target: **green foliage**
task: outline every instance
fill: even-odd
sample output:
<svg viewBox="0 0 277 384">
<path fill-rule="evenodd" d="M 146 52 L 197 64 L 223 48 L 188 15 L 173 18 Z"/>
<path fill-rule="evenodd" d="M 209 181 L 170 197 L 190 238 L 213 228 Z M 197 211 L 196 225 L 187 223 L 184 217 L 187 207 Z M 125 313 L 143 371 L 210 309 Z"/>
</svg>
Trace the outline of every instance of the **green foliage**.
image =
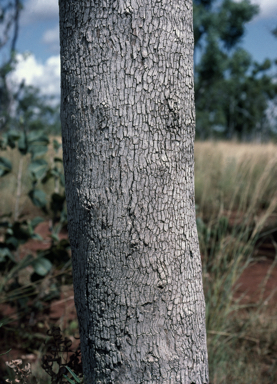
<svg viewBox="0 0 277 384">
<path fill-rule="evenodd" d="M 40 131 L 34 132 L 32 131 L 28 133 L 24 132 L 9 131 L 4 133 L 0 139 L 0 147 L 2 150 L 13 149 L 17 148 L 21 155 L 24 156 L 29 154 L 31 159 L 28 168 L 32 185 L 32 189 L 28 193 L 29 198 L 31 199 L 34 205 L 40 208 L 46 208 L 47 202 L 45 192 L 37 187 L 40 182 L 44 184 L 53 179 L 63 187 L 64 185 L 64 176 L 61 167 L 62 163 L 62 159 L 57 156 L 54 157 L 53 162 L 54 164 L 49 165 L 48 161 L 43 157 L 48 151 L 48 146 L 50 142 L 48 137 L 44 132 Z M 0 177 L 12 172 L 12 165 L 9 159 L 0 156 Z M 53 201 L 51 206 L 56 210 L 54 211 L 61 210 L 62 211 L 65 200 L 63 195 L 54 192 L 53 197 Z M 60 145 L 55 139 L 53 145 L 56 152 L 59 149 Z"/>
<path fill-rule="evenodd" d="M 68 370 L 71 375 L 73 379 L 70 379 L 68 376 L 64 375 L 64 376 L 68 382 L 72 384 L 79 383 L 83 383 L 83 380 L 78 377 L 67 365 L 66 368 Z"/>
<path fill-rule="evenodd" d="M 221 2 L 214 0 L 194 0 L 194 22 L 195 44 L 197 48 L 204 45 L 204 41 L 207 35 L 216 34 L 217 38 L 228 50 L 234 47 L 239 43 L 245 32 L 245 24 L 251 20 L 259 12 L 258 5 L 252 5 L 249 0 L 244 0 L 240 2 L 235 2 L 232 0 L 225 0 Z"/>
<path fill-rule="evenodd" d="M 0 157 L 0 177 L 1 177 L 7 174 L 12 171 L 12 166 L 10 160 L 6 158 L 2 157 Z"/>
<path fill-rule="evenodd" d="M 59 107 L 52 97 L 41 95 L 40 90 L 32 86 L 27 86 L 23 80 L 20 84 L 12 84 L 8 76 L 15 70 L 17 63 L 17 59 L 16 44 L 18 36 L 19 26 L 19 18 L 24 4 L 19 0 L 11 1 L 7 0 L 2 0 L 0 6 L 0 27 L 1 32 L 0 41 L 0 50 L 5 51 L 2 56 L 6 58 L 0 65 L 0 131 L 6 131 L 15 129 L 26 132 L 44 130 L 55 135 L 60 133 L 60 128 Z M 25 54 L 25 57 L 29 56 Z"/>
<path fill-rule="evenodd" d="M 44 191 L 36 189 L 32 189 L 28 194 L 34 205 L 40 208 L 44 208 L 45 207 L 47 203 L 46 199 L 46 195 Z"/>
<path fill-rule="evenodd" d="M 202 139 L 213 136 L 231 138 L 235 136 L 241 139 L 248 139 L 255 136 L 267 138 L 274 134 L 275 128 L 272 121 L 269 121 L 267 113 L 269 102 L 277 98 L 277 86 L 270 71 L 273 64 L 268 58 L 261 64 L 254 62 L 249 53 L 239 46 L 245 32 L 245 26 L 258 12 L 258 6 L 251 4 L 249 0 L 238 2 L 231 0 L 225 0 L 220 3 L 214 0 L 194 0 L 195 66 L 196 135 Z"/>
<path fill-rule="evenodd" d="M 34 269 L 35 273 L 41 276 L 45 276 L 48 272 L 49 273 L 52 267 L 52 263 L 47 259 L 43 257 L 37 257 L 31 264 Z"/>
<path fill-rule="evenodd" d="M 47 147 L 50 141 L 47 135 L 42 131 L 32 131 L 27 134 L 25 130 L 21 131 L 10 130 L 2 134 L 0 142 L 1 147 L 0 148 L 4 150 L 9 147 L 12 149 L 17 146 L 18 149 L 22 155 L 26 155 L 27 153 L 31 154 L 32 161 L 42 156 L 46 153 L 48 149 Z"/>
<path fill-rule="evenodd" d="M 21 246 L 31 240 L 43 240 L 35 231 L 36 227 L 46 219 L 39 216 L 28 219 L 24 219 L 18 215 L 18 209 L 20 194 L 16 198 L 15 216 L 8 212 L 1 215 L 0 220 L 0 232 L 2 240 L 0 242 L 0 302 L 8 302 L 17 306 L 18 316 L 26 316 L 29 310 L 27 303 L 30 298 L 34 300 L 32 310 L 41 308 L 40 302 L 55 299 L 59 291 L 57 283 L 61 281 L 61 277 L 57 271 L 70 265 L 69 244 L 67 240 L 60 240 L 58 235 L 63 226 L 67 224 L 64 190 L 64 179 L 62 167 L 62 160 L 58 155 L 60 145 L 55 138 L 53 145 L 55 156 L 49 162 L 48 147 L 51 140 L 42 131 L 25 133 L 27 132 L 6 131 L 0 139 L 1 149 L 9 155 L 11 151 L 18 153 L 19 162 L 24 158 L 25 163 L 29 163 L 27 170 L 29 177 L 30 188 L 27 195 L 34 206 L 40 209 L 44 215 L 52 216 L 53 224 L 51 238 L 52 242 L 48 250 L 38 251 L 36 255 L 28 254 L 22 260 L 19 256 Z M 55 270 L 58 275 L 53 286 L 56 292 L 41 294 L 38 288 L 46 277 L 54 273 Z M 0 177 L 8 178 L 12 176 L 14 164 L 6 157 L 0 157 Z M 48 197 L 43 189 L 43 185 L 53 183 L 55 191 Z M 23 170 L 19 167 L 17 177 L 17 191 L 21 190 L 20 181 Z M 26 274 L 26 269 L 33 270 L 28 279 L 21 280 L 20 276 Z"/>
<path fill-rule="evenodd" d="M 60 128 L 59 107 L 52 97 L 46 96 L 42 96 L 39 90 L 32 86 L 26 86 L 23 80 L 19 85 L 13 84 L 11 85 L 7 78 L 15 69 L 17 63 L 16 44 L 18 36 L 19 27 L 19 19 L 23 6 L 20 0 L 13 1 L 3 0 L 0 5 L 0 24 L 1 30 L 0 43 L 0 47 L 5 53 L 6 60 L 1 63 L 0 70 L 0 132 L 15 130 L 22 132 L 38 131 L 43 130 L 49 133 L 60 134 Z M 25 150 L 24 136 L 20 141 L 22 145 L 22 151 Z M 36 154 L 40 150 L 36 147 Z"/>
<path fill-rule="evenodd" d="M 9 126 L 15 126 L 18 120 L 24 122 L 24 126 L 28 128 L 28 131 L 32 131 L 35 132 L 43 130 L 49 134 L 60 134 L 60 124 L 59 107 L 51 96 L 45 96 L 41 95 L 40 90 L 32 86 L 23 85 L 16 96 L 16 109 L 14 118 L 10 118 Z"/>
</svg>

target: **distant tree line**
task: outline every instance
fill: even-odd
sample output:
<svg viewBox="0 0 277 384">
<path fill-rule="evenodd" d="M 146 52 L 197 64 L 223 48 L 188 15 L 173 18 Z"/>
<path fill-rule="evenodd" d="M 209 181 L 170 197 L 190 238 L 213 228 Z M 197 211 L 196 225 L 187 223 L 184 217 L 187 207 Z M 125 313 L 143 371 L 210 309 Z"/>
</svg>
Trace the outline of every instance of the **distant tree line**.
<svg viewBox="0 0 277 384">
<path fill-rule="evenodd" d="M 263 63 L 256 63 L 251 56 L 240 44 L 244 36 L 246 23 L 250 21 L 259 13 L 258 5 L 252 5 L 249 0 L 243 0 L 239 2 L 232 0 L 194 0 L 195 68 L 196 131 L 197 137 L 201 139 L 212 137 L 218 137 L 230 139 L 235 138 L 246 140 L 256 139 L 267 140 L 277 135 L 277 115 L 270 116 L 270 107 L 276 111 L 277 92 L 276 71 L 277 59 L 273 62 L 266 58 Z M 277 37 L 277 27 L 272 33 Z M 272 74 L 275 67 L 275 75 Z"/>
<path fill-rule="evenodd" d="M 258 5 L 252 5 L 249 0 L 243 0 L 239 2 L 232 0 L 194 0 L 195 73 L 196 139 L 220 138 L 224 139 L 257 140 L 277 139 L 277 61 L 265 59 L 263 63 L 256 63 L 249 53 L 240 46 L 245 34 L 246 24 L 250 21 L 259 13 Z M 10 75 L 16 68 L 16 43 L 19 32 L 19 19 L 23 6 L 21 0 L 2 0 L 0 7 L 0 24 L 1 28 L 0 49 L 5 59 L 0 62 L 0 133 L 10 129 L 31 131 L 44 129 L 47 133 L 60 134 L 59 106 L 51 103 L 51 97 L 42 96 L 40 90 L 22 83 L 16 86 L 10 84 Z M 277 37 L 277 28 L 271 32 Z"/>
</svg>

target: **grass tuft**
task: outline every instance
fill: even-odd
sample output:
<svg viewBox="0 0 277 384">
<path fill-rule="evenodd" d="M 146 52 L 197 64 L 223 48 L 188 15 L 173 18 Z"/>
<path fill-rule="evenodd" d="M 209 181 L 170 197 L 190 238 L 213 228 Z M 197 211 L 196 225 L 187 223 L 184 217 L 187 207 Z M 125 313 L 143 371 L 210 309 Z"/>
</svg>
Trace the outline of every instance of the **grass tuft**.
<svg viewBox="0 0 277 384">
<path fill-rule="evenodd" d="M 256 249 L 259 241 L 270 222 L 271 234 L 277 235 L 277 147 L 271 144 L 263 145 L 229 143 L 195 142 L 195 173 L 197 224 L 203 267 L 203 281 L 206 300 L 207 332 L 210 378 L 210 382 L 214 384 L 234 383 L 241 384 L 275 384 L 277 375 L 277 321 L 277 308 L 267 306 L 271 298 L 264 299 L 264 293 L 266 284 L 277 265 L 277 253 L 273 254 L 274 261 L 266 274 L 260 287 L 260 294 L 256 298 L 256 302 L 247 302 L 246 293 L 237 296 L 237 289 L 243 273 L 249 266 L 258 261 Z"/>
</svg>

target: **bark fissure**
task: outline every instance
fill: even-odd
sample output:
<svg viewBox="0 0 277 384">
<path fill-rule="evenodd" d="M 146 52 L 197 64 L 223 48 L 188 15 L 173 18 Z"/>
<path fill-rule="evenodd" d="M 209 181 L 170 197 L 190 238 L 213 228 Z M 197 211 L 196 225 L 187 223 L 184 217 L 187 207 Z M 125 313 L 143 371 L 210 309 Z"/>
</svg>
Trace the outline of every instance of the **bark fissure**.
<svg viewBox="0 0 277 384">
<path fill-rule="evenodd" d="M 151 383 L 208 383 L 207 357 L 205 327 L 205 306 L 202 287 L 201 262 L 196 229 L 194 199 L 194 163 L 193 154 L 194 124 L 192 2 L 187 0 L 162 1 L 152 0 L 60 0 L 61 59 L 62 63 L 62 124 L 64 159 L 69 226 L 69 234 L 71 242 L 75 299 L 79 322 L 84 371 L 89 383 L 116 383 L 120 384 Z"/>
</svg>

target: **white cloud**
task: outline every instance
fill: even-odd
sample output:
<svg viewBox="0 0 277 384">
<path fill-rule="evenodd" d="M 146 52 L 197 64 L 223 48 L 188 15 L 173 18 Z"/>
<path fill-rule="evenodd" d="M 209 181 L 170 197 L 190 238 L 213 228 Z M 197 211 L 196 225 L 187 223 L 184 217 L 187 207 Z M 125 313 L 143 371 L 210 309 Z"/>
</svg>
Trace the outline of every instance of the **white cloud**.
<svg viewBox="0 0 277 384">
<path fill-rule="evenodd" d="M 57 25 L 55 28 L 46 30 L 42 38 L 42 42 L 45 43 L 52 52 L 59 52 L 59 26 L 57 23 Z"/>
<path fill-rule="evenodd" d="M 251 3 L 254 4 L 259 5 L 260 9 L 260 12 L 258 16 L 256 17 L 261 18 L 277 18 L 277 1 L 275 0 L 251 0 Z M 242 0 L 236 0 L 235 1 L 239 2 Z"/>
<path fill-rule="evenodd" d="M 276 0 L 253 0 L 252 3 L 254 4 L 258 4 L 260 7 L 260 17 L 266 18 L 271 17 L 277 17 L 277 4 Z"/>
<path fill-rule="evenodd" d="M 42 94 L 52 96 L 50 95 L 54 95 L 58 99 L 60 95 L 60 55 L 49 57 L 44 64 L 36 60 L 35 55 L 29 55 L 25 60 L 23 55 L 19 54 L 17 57 L 18 63 L 15 70 L 11 75 L 11 81 L 12 81 L 18 84 L 24 79 L 26 85 L 32 85 L 40 89 Z"/>
<path fill-rule="evenodd" d="M 55 28 L 51 29 L 49 29 L 44 33 L 43 38 L 43 42 L 47 44 L 55 44 L 59 43 L 59 27 L 58 24 Z"/>
<path fill-rule="evenodd" d="M 32 23 L 44 20 L 57 20 L 59 11 L 58 6 L 58 0 L 27 0 L 24 4 L 24 8 L 22 12 L 21 18 L 20 20 L 23 25 L 32 24 Z"/>
</svg>

